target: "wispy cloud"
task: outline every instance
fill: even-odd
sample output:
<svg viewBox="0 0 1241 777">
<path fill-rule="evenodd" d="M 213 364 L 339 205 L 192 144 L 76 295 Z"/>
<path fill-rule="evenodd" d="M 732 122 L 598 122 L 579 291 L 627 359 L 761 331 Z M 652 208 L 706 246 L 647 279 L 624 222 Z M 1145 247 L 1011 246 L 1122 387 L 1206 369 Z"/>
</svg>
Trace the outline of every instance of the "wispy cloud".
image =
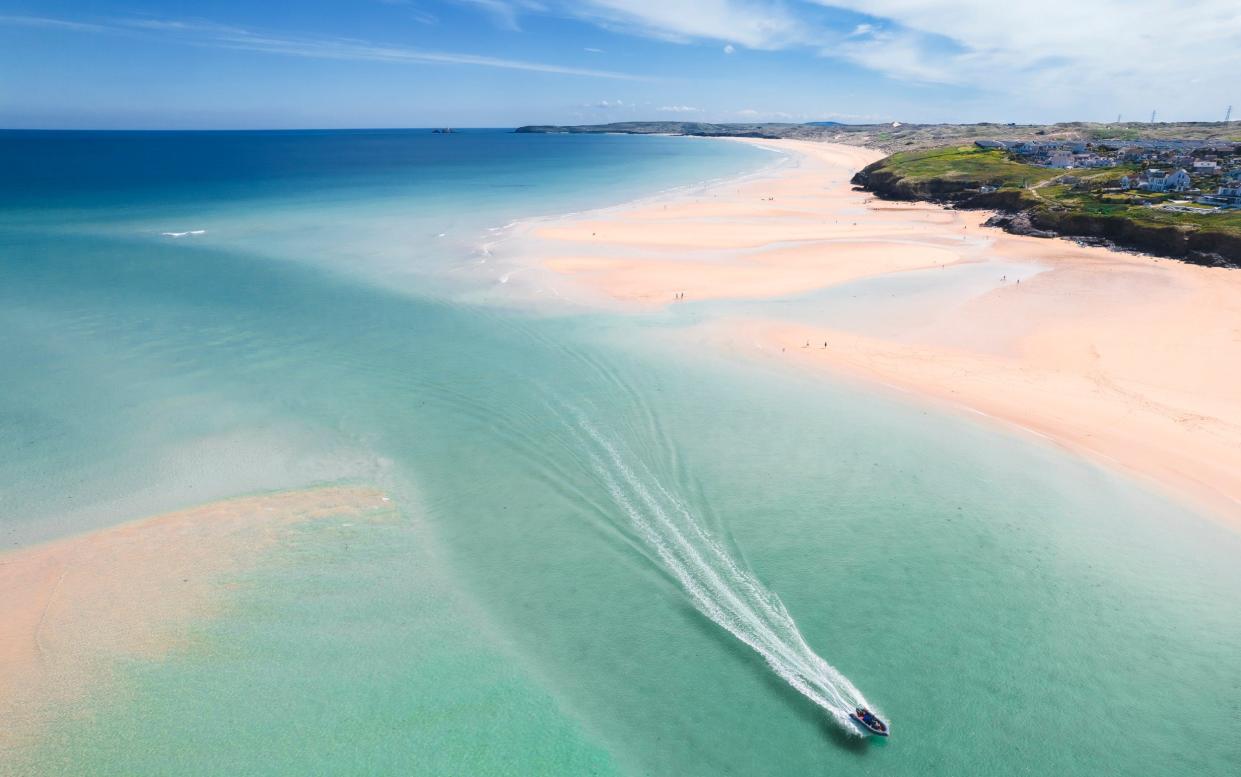
<svg viewBox="0 0 1241 777">
<path fill-rule="evenodd" d="M 750 108 L 735 111 L 736 116 L 749 120 L 776 121 L 790 121 L 796 118 L 793 114 L 780 111 L 762 111 Z"/>
<path fill-rule="evenodd" d="M 535 0 L 452 0 L 458 4 L 475 7 L 489 16 L 499 27 L 513 31 L 520 31 L 519 16 L 524 13 L 539 13 L 548 10 L 544 4 Z"/>
<path fill-rule="evenodd" d="M 435 51 L 395 45 L 388 45 L 357 39 L 271 34 L 205 20 L 183 20 L 152 18 L 117 19 L 104 23 L 90 23 L 46 17 L 0 16 L 0 25 L 54 28 L 93 33 L 159 33 L 167 40 L 193 45 L 315 59 L 387 62 L 398 64 L 463 65 L 618 80 L 649 80 L 643 77 L 619 72 L 495 57 L 468 53 Z"/>
<path fill-rule="evenodd" d="M 1100 104 L 1160 101 L 1182 105 L 1182 111 L 1237 99 L 1237 73 L 1241 71 L 1241 17 L 1235 0 L 1044 0 L 1037 7 L 986 0 L 631 0 L 546 0 L 554 12 L 587 21 L 606 29 L 683 44 L 709 42 L 724 45 L 726 53 L 741 48 L 763 50 L 798 49 L 850 63 L 903 82 L 954 85 L 961 88 L 1011 96 L 1011 103 L 1059 112 L 1092 111 Z"/>
<path fill-rule="evenodd" d="M 54 18 L 13 15 L 0 15 L 0 25 L 58 29 L 86 32 L 101 32 L 108 31 L 108 27 L 104 25 Z"/>
<path fill-rule="evenodd" d="M 887 21 L 881 31 L 867 24 L 857 26 L 855 40 L 827 52 L 894 76 L 1028 91 L 1033 98 L 1064 101 L 1103 97 L 1115 100 L 1178 94 L 1193 77 L 1203 76 L 1224 92 L 1235 94 L 1236 73 L 1241 72 L 1241 17 L 1235 0 L 1090 0 L 1043 0 L 1035 13 L 1030 7 L 986 0 L 813 0 L 820 5 L 849 10 Z"/>
<path fill-rule="evenodd" d="M 698 112 L 701 109 L 686 105 L 670 105 L 659 107 L 655 110 L 663 112 L 682 113 Z"/>
<path fill-rule="evenodd" d="M 705 39 L 729 42 L 756 49 L 774 49 L 804 41 L 805 24 L 782 2 L 766 0 L 578 0 L 558 6 L 561 12 L 613 29 L 682 43 Z"/>
</svg>

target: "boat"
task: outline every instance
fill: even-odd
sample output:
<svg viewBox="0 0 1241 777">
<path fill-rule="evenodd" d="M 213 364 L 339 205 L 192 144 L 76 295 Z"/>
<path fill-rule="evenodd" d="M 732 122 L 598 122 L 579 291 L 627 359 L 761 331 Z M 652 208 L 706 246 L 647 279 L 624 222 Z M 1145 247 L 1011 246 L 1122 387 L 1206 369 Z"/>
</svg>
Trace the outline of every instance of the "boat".
<svg viewBox="0 0 1241 777">
<path fill-rule="evenodd" d="M 854 712 L 850 714 L 850 718 L 861 727 L 871 734 L 886 737 L 890 735 L 890 727 L 867 709 L 862 707 L 857 707 Z"/>
</svg>

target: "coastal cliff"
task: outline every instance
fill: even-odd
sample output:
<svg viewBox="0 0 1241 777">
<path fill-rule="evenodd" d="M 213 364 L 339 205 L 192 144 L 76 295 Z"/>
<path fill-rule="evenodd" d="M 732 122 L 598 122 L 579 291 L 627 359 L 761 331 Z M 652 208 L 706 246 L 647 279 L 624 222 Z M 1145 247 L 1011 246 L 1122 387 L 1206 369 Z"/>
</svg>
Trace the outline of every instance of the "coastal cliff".
<svg viewBox="0 0 1241 777">
<path fill-rule="evenodd" d="M 1067 185 L 1057 185 L 1064 172 L 1015 164 L 999 159 L 969 159 L 970 165 L 944 164 L 942 170 L 927 169 L 926 157 L 895 154 L 865 167 L 854 176 L 851 183 L 883 199 L 903 201 L 931 201 L 959 208 L 998 211 L 987 223 L 1012 233 L 1042 237 L 1061 237 L 1087 243 L 1141 252 L 1207 266 L 1241 268 L 1241 230 L 1236 228 L 1237 215 L 1193 215 L 1159 212 L 1151 208 L 1130 208 L 1107 212 L 1083 195 L 1072 193 Z M 984 157 L 984 153 L 970 151 L 969 156 Z M 959 154 L 950 161 L 956 163 L 966 154 Z"/>
</svg>

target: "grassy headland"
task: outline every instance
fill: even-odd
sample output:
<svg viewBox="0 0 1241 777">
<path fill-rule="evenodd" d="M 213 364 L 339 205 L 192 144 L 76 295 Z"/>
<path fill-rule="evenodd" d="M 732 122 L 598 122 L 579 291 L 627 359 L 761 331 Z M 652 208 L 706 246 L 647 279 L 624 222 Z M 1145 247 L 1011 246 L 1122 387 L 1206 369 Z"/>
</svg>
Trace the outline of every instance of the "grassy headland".
<svg viewBox="0 0 1241 777">
<path fill-rule="evenodd" d="M 1005 214 L 993 219 L 994 224 L 1019 233 L 1077 238 L 1212 265 L 1241 266 L 1241 210 L 1219 211 L 1183 204 L 1183 210 L 1167 210 L 1162 205 L 1186 199 L 1184 194 L 1121 189 L 1121 178 L 1138 176 L 1137 163 L 1099 169 L 1069 170 L 1026 164 L 1002 149 L 955 146 L 892 154 L 855 175 L 854 183 L 886 199 L 931 200 L 966 208 L 995 209 Z"/>
</svg>

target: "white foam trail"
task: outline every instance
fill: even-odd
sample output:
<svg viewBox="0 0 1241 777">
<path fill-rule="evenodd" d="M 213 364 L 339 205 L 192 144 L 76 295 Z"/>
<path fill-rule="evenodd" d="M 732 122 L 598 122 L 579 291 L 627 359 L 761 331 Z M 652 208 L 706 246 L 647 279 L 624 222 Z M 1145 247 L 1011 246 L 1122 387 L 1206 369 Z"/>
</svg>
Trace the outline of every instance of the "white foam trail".
<svg viewBox="0 0 1241 777">
<path fill-rule="evenodd" d="M 795 689 L 829 713 L 848 732 L 862 736 L 848 717 L 856 706 L 873 708 L 848 679 L 811 649 L 778 596 L 765 588 L 753 574 L 739 566 L 682 501 L 664 487 L 649 469 L 639 461 L 636 472 L 616 446 L 580 415 L 577 423 L 594 444 L 587 446 L 592 465 L 639 535 L 683 588 L 698 610 L 762 656 L 775 673 Z"/>
<path fill-rule="evenodd" d="M 207 233 L 205 229 L 197 229 L 199 230 L 194 230 L 179 232 L 163 232 L 162 235 L 174 238 L 179 238 L 187 236 L 195 236 Z"/>
</svg>

